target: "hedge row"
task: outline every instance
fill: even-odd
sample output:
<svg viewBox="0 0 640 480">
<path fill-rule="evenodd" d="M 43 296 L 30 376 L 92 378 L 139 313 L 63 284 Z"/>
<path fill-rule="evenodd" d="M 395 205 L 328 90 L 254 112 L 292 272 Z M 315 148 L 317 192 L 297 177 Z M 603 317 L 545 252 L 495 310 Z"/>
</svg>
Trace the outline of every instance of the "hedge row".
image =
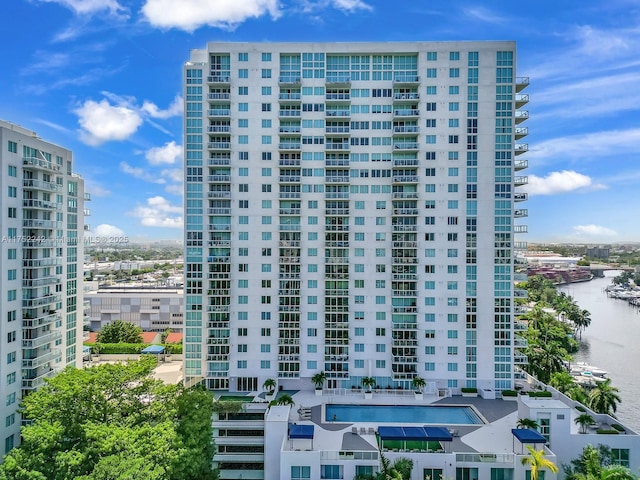
<svg viewBox="0 0 640 480">
<path fill-rule="evenodd" d="M 94 343 L 88 342 L 83 344 L 92 348 L 92 352 L 96 352 L 96 348 L 100 354 L 139 354 L 145 348 L 152 344 L 136 343 Z M 163 344 L 166 353 L 175 354 L 182 354 L 182 344 Z"/>
</svg>

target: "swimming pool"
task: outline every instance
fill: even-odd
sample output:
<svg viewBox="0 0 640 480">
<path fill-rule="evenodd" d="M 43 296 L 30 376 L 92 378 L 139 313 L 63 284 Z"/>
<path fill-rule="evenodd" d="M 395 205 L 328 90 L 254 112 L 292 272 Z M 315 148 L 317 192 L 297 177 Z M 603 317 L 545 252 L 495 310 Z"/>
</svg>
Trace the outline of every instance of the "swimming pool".
<svg viewBox="0 0 640 480">
<path fill-rule="evenodd" d="M 484 424 L 482 420 L 473 408 L 468 406 L 445 406 L 423 405 L 418 406 L 406 405 L 361 405 L 327 404 L 325 410 L 325 421 L 330 422 L 354 422 L 407 423 L 461 425 Z"/>
</svg>

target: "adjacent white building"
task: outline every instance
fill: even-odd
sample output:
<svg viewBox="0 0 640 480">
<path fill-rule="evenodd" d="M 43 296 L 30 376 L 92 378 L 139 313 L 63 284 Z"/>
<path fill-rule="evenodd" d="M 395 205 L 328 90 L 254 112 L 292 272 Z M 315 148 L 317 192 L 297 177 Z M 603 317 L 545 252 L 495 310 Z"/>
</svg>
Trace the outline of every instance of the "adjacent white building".
<svg viewBox="0 0 640 480">
<path fill-rule="evenodd" d="M 185 132 L 185 377 L 190 380 L 202 378 L 212 390 L 256 391 L 266 378 L 276 378 L 285 389 L 298 389 L 320 370 L 326 372 L 329 388 L 349 388 L 372 376 L 380 387 L 408 389 L 416 375 L 456 393 L 464 386 L 498 391 L 514 386 L 514 366 L 527 361 L 517 349 L 524 344 L 514 329 L 514 277 L 515 234 L 527 229 L 516 221 L 528 213 L 519 203 L 528 197 L 517 189 L 527 181 L 519 172 L 527 166 L 524 143 L 527 95 L 521 93 L 529 79 L 516 76 L 516 46 L 513 41 L 480 42 L 328 43 L 209 43 L 204 49 L 193 50 L 184 67 Z"/>
<path fill-rule="evenodd" d="M 82 282 L 83 237 L 86 194 L 82 178 L 73 173 L 72 151 L 43 140 L 36 133 L 11 123 L 0 121 L 0 193 L 1 197 L 0 288 L 2 298 L 0 305 L 0 423 L 0 449 L 2 456 L 19 443 L 21 419 L 17 411 L 21 398 L 42 385 L 44 380 L 69 365 L 82 366 L 83 289 Z"/>
<path fill-rule="evenodd" d="M 90 330 L 94 332 L 100 331 L 102 327 L 117 320 L 121 320 L 135 324 L 147 332 L 163 332 L 169 329 L 175 332 L 182 332 L 183 324 L 184 298 L 183 289 L 165 286 L 161 287 L 141 285 L 125 285 L 119 286 L 105 285 L 86 293 L 85 298 L 88 302 L 88 321 Z"/>
</svg>

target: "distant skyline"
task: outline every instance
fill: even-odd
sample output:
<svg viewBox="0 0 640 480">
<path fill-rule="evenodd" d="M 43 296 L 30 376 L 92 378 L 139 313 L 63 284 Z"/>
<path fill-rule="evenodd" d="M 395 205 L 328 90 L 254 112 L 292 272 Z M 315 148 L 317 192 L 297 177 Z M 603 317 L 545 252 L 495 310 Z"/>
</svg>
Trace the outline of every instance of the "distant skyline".
<svg viewBox="0 0 640 480">
<path fill-rule="evenodd" d="M 516 40 L 518 48 L 518 76 L 529 76 L 531 84 L 523 93 L 529 93 L 528 152 L 529 201 L 521 205 L 529 210 L 527 242 L 619 243 L 640 241 L 640 222 L 629 216 L 640 187 L 639 147 L 640 141 L 640 57 L 640 3 L 636 0 L 612 0 L 605 2 L 554 2 L 543 0 L 526 4 L 498 1 L 423 2 L 412 0 L 159 0 L 12 0 L 1 31 L 3 72 L 0 76 L 0 118 L 37 132 L 40 137 L 74 151 L 75 171 L 85 178 L 90 201 L 92 236 L 121 235 L 140 241 L 182 238 L 182 67 L 192 49 L 204 48 L 209 41 L 251 42 L 268 41 L 409 41 Z"/>
</svg>

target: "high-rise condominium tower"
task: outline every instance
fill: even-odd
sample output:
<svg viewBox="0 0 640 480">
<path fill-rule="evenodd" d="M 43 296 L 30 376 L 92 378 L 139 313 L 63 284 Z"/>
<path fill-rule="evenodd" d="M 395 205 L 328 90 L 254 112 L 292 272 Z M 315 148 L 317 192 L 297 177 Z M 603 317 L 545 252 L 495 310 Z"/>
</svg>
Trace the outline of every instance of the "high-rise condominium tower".
<svg viewBox="0 0 640 480">
<path fill-rule="evenodd" d="M 515 366 L 527 360 L 517 351 L 524 343 L 516 334 L 514 297 L 524 294 L 514 289 L 514 234 L 527 228 L 514 222 L 527 214 L 518 204 L 527 197 L 516 189 L 527 181 L 519 172 L 528 164 L 518 156 L 528 148 L 519 141 L 528 133 L 522 124 L 527 96 L 520 93 L 529 80 L 516 77 L 515 42 L 332 43 L 209 43 L 206 49 L 193 51 L 184 68 L 185 124 L 185 335 L 185 375 L 188 382 L 205 378 L 209 389 L 259 390 L 266 379 L 276 379 L 283 388 L 311 388 L 310 377 L 323 370 L 330 388 L 358 387 L 363 377 L 372 377 L 379 387 L 408 388 L 416 375 L 441 388 L 477 387 L 493 391 L 513 387 Z"/>
<path fill-rule="evenodd" d="M 19 443 L 21 418 L 17 412 L 21 398 L 44 384 L 44 379 L 53 375 L 66 366 L 82 364 L 83 294 L 82 286 L 83 270 L 84 186 L 82 178 L 72 172 L 72 154 L 69 150 L 41 139 L 33 132 L 11 123 L 0 121 L 0 193 L 1 197 L 0 288 L 2 298 L 0 302 L 0 418 L 2 435 L 0 448 L 2 456 Z"/>
</svg>

